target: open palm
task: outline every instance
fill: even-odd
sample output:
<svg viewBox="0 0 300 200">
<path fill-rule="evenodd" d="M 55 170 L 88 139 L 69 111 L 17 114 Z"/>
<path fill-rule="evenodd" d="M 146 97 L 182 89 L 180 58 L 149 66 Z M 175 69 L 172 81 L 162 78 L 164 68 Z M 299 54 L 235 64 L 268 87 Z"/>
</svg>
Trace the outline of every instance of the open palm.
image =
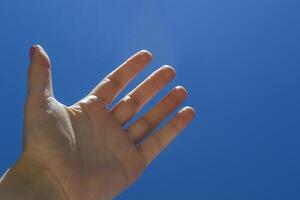
<svg viewBox="0 0 300 200">
<path fill-rule="evenodd" d="M 20 160 L 32 168 L 36 167 L 43 173 L 46 180 L 55 186 L 56 190 L 63 199 L 84 199 L 88 200 L 101 199 L 111 199 L 131 184 L 139 177 L 146 167 L 194 117 L 194 110 L 190 107 L 183 108 L 164 126 L 153 135 L 148 136 L 158 125 L 182 103 L 188 94 L 182 86 L 175 87 L 157 104 L 147 113 L 125 129 L 124 125 L 141 110 L 144 105 L 170 81 L 176 76 L 173 68 L 169 66 L 163 66 L 152 74 L 119 102 L 109 111 L 108 106 L 132 79 L 151 61 L 152 55 L 147 51 L 141 51 L 132 56 L 115 70 L 104 78 L 86 97 L 69 107 L 60 103 L 54 98 L 52 90 L 50 61 L 44 50 L 39 46 L 33 46 L 31 50 L 31 62 L 29 71 L 28 96 L 25 109 L 24 128 L 24 150 Z"/>
</svg>

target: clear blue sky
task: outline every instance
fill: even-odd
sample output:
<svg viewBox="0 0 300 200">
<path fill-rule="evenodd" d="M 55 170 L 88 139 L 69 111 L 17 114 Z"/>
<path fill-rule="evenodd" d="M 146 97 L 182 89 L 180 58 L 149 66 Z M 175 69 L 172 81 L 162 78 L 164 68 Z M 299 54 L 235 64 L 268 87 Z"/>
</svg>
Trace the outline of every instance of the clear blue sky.
<svg viewBox="0 0 300 200">
<path fill-rule="evenodd" d="M 154 55 L 154 61 L 126 91 L 132 88 L 160 65 L 169 64 L 177 69 L 177 78 L 163 91 L 166 92 L 175 85 L 184 85 L 189 91 L 189 98 L 184 105 L 193 105 L 197 110 L 197 116 L 195 120 L 148 169 L 136 184 L 118 198 L 131 200 L 138 199 L 146 200 L 161 199 L 207 199 L 211 200 L 228 199 L 232 200 L 249 199 L 300 199 L 300 39 L 300 0 L 187 0 L 183 1 L 165 0 L 131 0 L 127 1 L 105 0 L 68 1 L 62 0 L 0 0 L 0 103 L 1 107 L 0 126 L 0 174 L 18 159 L 21 150 L 23 105 L 26 93 L 28 50 L 31 45 L 37 43 L 45 47 L 52 59 L 55 95 L 57 99 L 68 105 L 82 97 L 101 79 L 133 53 L 141 49 L 151 50 Z M 160 93 L 146 108 L 154 104 L 164 93 Z"/>
</svg>

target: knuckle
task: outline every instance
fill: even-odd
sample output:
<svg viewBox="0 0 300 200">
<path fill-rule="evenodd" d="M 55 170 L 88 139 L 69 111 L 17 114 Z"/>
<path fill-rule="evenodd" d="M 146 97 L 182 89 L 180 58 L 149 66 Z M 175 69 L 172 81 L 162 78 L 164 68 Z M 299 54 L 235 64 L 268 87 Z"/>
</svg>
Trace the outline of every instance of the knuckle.
<svg viewBox="0 0 300 200">
<path fill-rule="evenodd" d="M 159 150 L 163 149 L 163 144 L 161 138 L 156 135 L 156 137 L 155 135 L 152 139 L 152 143 L 151 143 L 154 148 L 158 150 L 156 151 L 161 151 Z"/>
<path fill-rule="evenodd" d="M 170 128 L 174 130 L 174 132 L 179 132 L 180 131 L 179 124 L 175 123 L 174 121 L 170 121 L 169 124 L 170 127 L 172 127 Z"/>
<path fill-rule="evenodd" d="M 143 123 L 145 128 L 147 132 L 149 132 L 155 129 L 156 125 L 155 127 L 155 124 L 152 123 L 151 120 L 147 119 L 145 116 L 141 118 L 141 122 Z"/>
<path fill-rule="evenodd" d="M 113 79 L 111 77 L 107 77 L 105 78 L 101 81 L 101 85 L 108 85 L 114 89 L 115 90 L 116 90 L 120 89 L 122 85 L 121 81 Z"/>
</svg>

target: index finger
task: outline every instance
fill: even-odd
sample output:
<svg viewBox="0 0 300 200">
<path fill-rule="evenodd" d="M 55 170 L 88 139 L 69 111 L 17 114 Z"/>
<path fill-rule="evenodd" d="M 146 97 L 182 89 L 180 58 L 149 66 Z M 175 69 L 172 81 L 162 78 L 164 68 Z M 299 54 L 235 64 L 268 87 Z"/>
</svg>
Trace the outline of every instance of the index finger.
<svg viewBox="0 0 300 200">
<path fill-rule="evenodd" d="M 116 69 L 105 77 L 90 93 L 90 95 L 94 95 L 103 99 L 108 104 L 112 102 L 118 95 L 128 84 L 133 78 L 145 68 L 147 64 L 149 64 L 152 59 L 152 55 L 149 51 L 145 50 L 141 50 L 132 56 L 128 59 Z"/>
</svg>

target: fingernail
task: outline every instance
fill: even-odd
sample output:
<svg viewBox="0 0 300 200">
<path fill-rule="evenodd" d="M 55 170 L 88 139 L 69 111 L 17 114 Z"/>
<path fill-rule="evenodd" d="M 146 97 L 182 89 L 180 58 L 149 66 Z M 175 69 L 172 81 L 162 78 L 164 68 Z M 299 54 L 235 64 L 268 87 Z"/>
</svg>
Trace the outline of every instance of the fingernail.
<svg viewBox="0 0 300 200">
<path fill-rule="evenodd" d="M 161 70 L 166 70 L 168 74 L 173 75 L 171 76 L 176 76 L 176 72 L 174 68 L 172 66 L 168 65 L 165 65 L 161 67 Z"/>
<path fill-rule="evenodd" d="M 35 53 L 36 49 L 37 48 L 33 45 L 32 47 L 31 45 L 30 52 L 30 56 L 29 54 L 30 58 L 30 62 L 31 61 Z"/>
<path fill-rule="evenodd" d="M 182 86 L 177 86 L 176 85 L 175 90 L 181 90 L 185 92 L 186 94 L 187 92 L 187 90 Z"/>
<path fill-rule="evenodd" d="M 185 112 L 191 112 L 191 115 L 192 117 L 196 114 L 195 109 L 189 106 L 187 106 L 183 108 L 179 111 L 179 114 L 181 114 Z"/>
<path fill-rule="evenodd" d="M 140 50 L 139 54 L 144 55 L 148 55 L 152 57 L 152 53 L 150 51 L 146 50 Z"/>
<path fill-rule="evenodd" d="M 182 97 L 183 95 L 185 99 L 188 95 L 188 93 L 186 89 L 182 86 L 176 86 L 175 89 L 175 90 L 178 92 L 176 93 Z"/>
</svg>

